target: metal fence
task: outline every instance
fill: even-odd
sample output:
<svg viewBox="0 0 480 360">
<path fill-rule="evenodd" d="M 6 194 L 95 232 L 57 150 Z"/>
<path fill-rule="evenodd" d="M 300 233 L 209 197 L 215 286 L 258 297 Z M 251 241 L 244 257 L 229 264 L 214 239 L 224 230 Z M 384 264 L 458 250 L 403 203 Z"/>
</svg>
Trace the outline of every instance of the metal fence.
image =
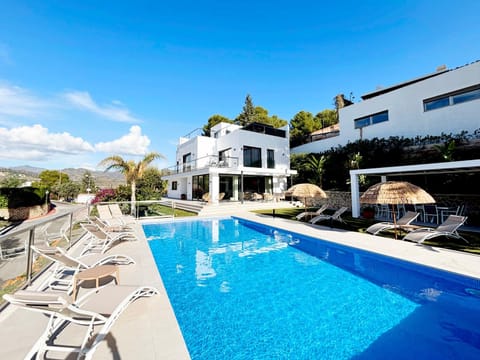
<svg viewBox="0 0 480 360">
<path fill-rule="evenodd" d="M 32 246 L 47 243 L 52 246 L 58 246 L 68 249 L 81 239 L 84 232 L 79 223 L 86 220 L 92 216 L 97 216 L 95 205 L 78 205 L 71 208 L 63 208 L 56 214 L 37 219 L 15 224 L 0 230 L 0 311 L 5 305 L 2 295 L 6 293 L 11 293 L 30 285 L 34 279 L 41 275 L 51 263 L 43 257 L 38 257 L 32 250 Z M 164 200 L 140 201 L 135 203 L 133 213 L 137 219 L 175 217 L 179 215 L 179 209 L 195 213 L 202 207 L 194 202 L 185 202 L 166 199 Z M 119 204 L 124 215 L 132 215 L 131 202 L 110 202 L 101 204 Z"/>
<path fill-rule="evenodd" d="M 34 245 L 47 243 L 51 245 L 59 246 L 69 249 L 75 242 L 79 240 L 83 232 L 77 222 L 86 218 L 87 214 L 87 210 L 86 206 L 82 207 L 77 206 L 69 210 L 64 209 L 58 214 L 51 215 L 41 219 L 31 220 L 27 222 L 17 223 L 0 230 L 0 295 L 10 293 L 27 286 L 51 264 L 45 259 L 35 256 L 31 248 Z M 0 304 L 3 304 L 3 297 L 0 296 Z"/>
<path fill-rule="evenodd" d="M 108 202 L 100 202 L 96 204 L 90 205 L 89 214 L 96 216 L 98 215 L 94 205 L 101 204 L 99 205 L 117 204 L 119 205 L 124 215 L 129 215 L 133 216 L 137 219 L 154 218 L 166 218 L 178 216 L 178 210 L 182 210 L 194 213 L 198 213 L 204 205 L 200 202 L 190 201 L 184 201 L 172 199 L 163 199 L 157 200 L 136 201 L 132 212 L 132 205 L 130 201 Z"/>
</svg>

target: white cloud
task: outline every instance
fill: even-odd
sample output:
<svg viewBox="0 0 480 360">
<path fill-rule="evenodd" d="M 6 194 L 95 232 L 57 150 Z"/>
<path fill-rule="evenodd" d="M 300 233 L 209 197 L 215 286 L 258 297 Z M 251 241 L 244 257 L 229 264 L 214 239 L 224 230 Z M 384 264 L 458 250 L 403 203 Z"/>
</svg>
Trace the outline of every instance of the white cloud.
<svg viewBox="0 0 480 360">
<path fill-rule="evenodd" d="M 19 87 L 6 84 L 0 84 L 0 115 L 16 117 L 30 117 L 37 116 L 53 105 L 47 101 L 38 98 L 34 96 L 27 90 Z"/>
<path fill-rule="evenodd" d="M 9 160 L 39 161 L 62 160 L 68 162 L 66 157 L 74 155 L 77 161 L 80 155 L 93 155 L 97 153 L 117 154 L 138 156 L 147 154 L 150 140 L 147 136 L 142 134 L 141 128 L 137 125 L 131 127 L 129 133 L 117 139 L 107 142 L 102 142 L 92 145 L 88 142 L 80 137 L 76 137 L 67 132 L 57 133 L 53 133 L 41 125 L 37 124 L 32 126 L 22 126 L 10 128 L 0 127 L 0 159 Z M 92 159 L 82 159 L 83 163 L 92 161 Z"/>
<path fill-rule="evenodd" d="M 148 147 L 150 144 L 150 139 L 146 135 L 142 135 L 141 128 L 137 125 L 135 125 L 130 128 L 129 134 L 123 136 L 118 139 L 108 142 L 100 142 L 95 145 L 95 149 L 102 152 L 114 154 L 135 155 L 145 155 L 148 151 Z"/>
<path fill-rule="evenodd" d="M 81 109 L 91 112 L 100 116 L 117 122 L 134 123 L 138 123 L 142 121 L 133 116 L 128 109 L 124 107 L 120 101 L 114 100 L 111 104 L 100 106 L 94 101 L 88 92 L 74 91 L 72 92 L 64 93 L 64 98 L 73 105 Z"/>
<path fill-rule="evenodd" d="M 67 132 L 59 133 L 51 133 L 44 126 L 37 124 L 32 126 L 23 126 L 9 129 L 5 128 L 0 128 L 0 137 L 2 140 L 0 143 L 0 158 L 8 159 L 29 160 L 43 160 L 54 157 L 57 155 L 72 155 L 94 151 L 94 147 L 86 141 L 81 138 L 73 136 Z"/>
</svg>

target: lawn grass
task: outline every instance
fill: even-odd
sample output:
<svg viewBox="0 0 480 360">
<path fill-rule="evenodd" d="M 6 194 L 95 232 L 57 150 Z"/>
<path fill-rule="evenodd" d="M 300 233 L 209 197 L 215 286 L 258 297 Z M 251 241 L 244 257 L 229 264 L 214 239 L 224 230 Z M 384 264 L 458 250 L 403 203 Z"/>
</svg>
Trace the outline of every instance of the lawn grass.
<svg viewBox="0 0 480 360">
<path fill-rule="evenodd" d="M 172 207 L 158 204 L 153 204 L 155 205 L 149 205 L 148 208 L 148 216 L 170 216 L 172 215 L 176 217 L 181 217 L 194 216 L 198 215 L 196 213 L 183 210 L 175 208 L 172 209 Z"/>
<path fill-rule="evenodd" d="M 459 234 L 467 240 L 468 244 L 461 240 L 445 237 L 439 237 L 424 241 L 424 243 L 422 244 L 460 251 L 476 254 L 480 254 L 480 233 L 474 232 L 459 231 Z M 345 215 L 341 218 L 346 222 L 344 223 L 334 221 L 332 222 L 325 221 L 322 225 L 330 226 L 347 230 L 352 231 L 365 233 L 367 227 L 379 221 L 374 219 L 354 218 L 348 215 Z M 252 212 L 278 217 L 297 221 L 295 216 L 304 211 L 304 208 L 287 208 L 283 209 L 257 210 Z M 391 238 L 395 237 L 394 231 L 388 230 L 378 235 L 381 236 Z M 406 232 L 397 233 L 398 239 L 402 239 Z M 324 214 L 333 214 L 333 210 L 326 210 Z M 317 208 L 309 208 L 308 211 L 315 211 Z"/>
</svg>

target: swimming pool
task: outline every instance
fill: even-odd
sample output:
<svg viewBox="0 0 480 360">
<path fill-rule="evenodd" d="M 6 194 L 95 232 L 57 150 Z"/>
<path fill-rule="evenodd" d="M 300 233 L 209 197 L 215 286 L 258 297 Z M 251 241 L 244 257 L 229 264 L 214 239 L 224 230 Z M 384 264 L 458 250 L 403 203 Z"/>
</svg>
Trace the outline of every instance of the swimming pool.
<svg viewBox="0 0 480 360">
<path fill-rule="evenodd" d="M 284 231 L 248 221 L 228 218 L 144 225 L 144 230 L 192 358 L 193 359 L 480 359 L 480 285 L 478 280 L 460 276 Z"/>
</svg>

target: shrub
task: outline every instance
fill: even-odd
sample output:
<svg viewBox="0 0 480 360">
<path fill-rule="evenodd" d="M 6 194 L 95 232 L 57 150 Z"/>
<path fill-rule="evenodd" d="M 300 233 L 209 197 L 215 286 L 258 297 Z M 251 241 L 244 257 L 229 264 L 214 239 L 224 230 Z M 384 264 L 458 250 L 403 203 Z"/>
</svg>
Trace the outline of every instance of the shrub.
<svg viewBox="0 0 480 360">
<path fill-rule="evenodd" d="M 5 195 L 4 194 L 0 194 L 0 208 L 7 208 L 8 206 L 8 197 Z"/>
<path fill-rule="evenodd" d="M 28 187 L 21 188 L 0 188 L 0 196 L 7 199 L 7 203 L 5 207 L 12 208 L 26 207 L 38 205 L 45 203 L 45 189 L 40 188 Z M 0 200 L 0 205 L 4 201 Z"/>
</svg>

